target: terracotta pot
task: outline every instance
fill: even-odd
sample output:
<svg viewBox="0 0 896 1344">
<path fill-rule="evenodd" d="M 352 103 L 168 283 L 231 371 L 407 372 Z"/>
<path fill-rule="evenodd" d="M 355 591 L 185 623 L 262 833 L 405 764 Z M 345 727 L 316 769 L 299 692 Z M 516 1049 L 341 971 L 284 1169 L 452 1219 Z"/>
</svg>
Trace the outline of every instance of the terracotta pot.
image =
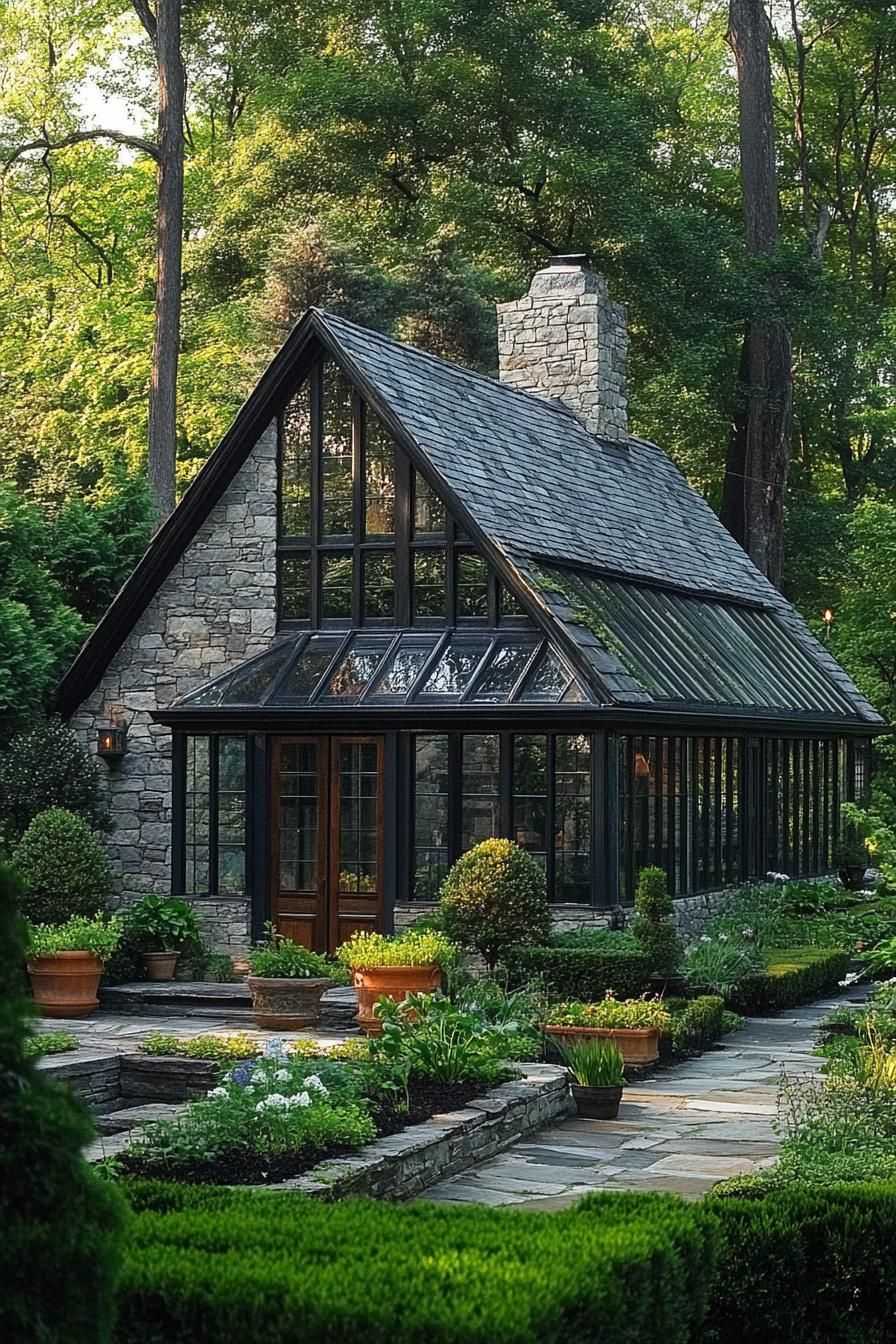
<svg viewBox="0 0 896 1344">
<path fill-rule="evenodd" d="M 357 992 L 359 1009 L 355 1019 L 368 1036 L 378 1036 L 382 1034 L 382 1022 L 372 1011 L 378 999 L 385 996 L 399 1003 L 411 993 L 430 993 L 440 988 L 442 981 L 442 968 L 435 964 L 407 966 L 394 965 L 358 970 L 353 973 L 353 983 Z"/>
<path fill-rule="evenodd" d="M 571 1082 L 570 1086 L 578 1114 L 584 1118 L 600 1120 L 613 1120 L 617 1117 L 623 1092 L 623 1086 L 584 1086 Z"/>
<path fill-rule="evenodd" d="M 171 981 L 174 977 L 175 969 L 180 954 L 176 952 L 154 951 L 143 953 L 143 957 L 145 977 L 147 981 Z"/>
<path fill-rule="evenodd" d="M 590 1038 L 612 1039 L 619 1048 L 625 1064 L 642 1066 L 656 1062 L 659 1057 L 659 1028 L 603 1028 L 581 1027 L 547 1026 L 544 1032 L 553 1038 L 562 1049 Z"/>
<path fill-rule="evenodd" d="M 69 951 L 47 956 L 36 957 L 27 963 L 34 1001 L 43 1017 L 78 1017 L 86 1015 L 98 1006 L 97 992 L 103 968 L 103 959 L 87 952 Z"/>
<path fill-rule="evenodd" d="M 321 1014 L 321 997 L 333 983 L 330 979 L 321 977 L 301 978 L 279 978 L 249 976 L 246 980 L 252 996 L 252 1012 L 253 1022 L 260 1027 L 277 1030 L 296 1030 L 317 1024 Z"/>
</svg>

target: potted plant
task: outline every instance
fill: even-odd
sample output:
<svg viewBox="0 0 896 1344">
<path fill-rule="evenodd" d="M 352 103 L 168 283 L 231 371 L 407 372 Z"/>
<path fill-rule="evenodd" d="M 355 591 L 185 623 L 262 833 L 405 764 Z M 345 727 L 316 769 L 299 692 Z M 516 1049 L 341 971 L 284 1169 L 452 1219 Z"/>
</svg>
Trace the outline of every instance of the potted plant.
<svg viewBox="0 0 896 1344">
<path fill-rule="evenodd" d="M 432 993 L 441 986 L 444 967 L 454 959 L 455 948 L 445 935 L 436 931 L 410 929 L 392 938 L 379 933 L 357 932 L 336 951 L 337 960 L 351 972 L 358 999 L 359 1010 L 356 1019 L 368 1036 L 379 1036 L 382 1032 L 382 1022 L 375 1012 L 375 1005 L 382 996 L 399 1003 L 411 993 Z"/>
<path fill-rule="evenodd" d="M 276 932 L 272 924 L 266 926 L 267 941 L 252 948 L 249 954 L 249 974 L 246 980 L 252 996 L 253 1021 L 260 1027 L 278 1030 L 296 1030 L 315 1025 L 320 1019 L 322 995 L 333 983 L 333 966 L 324 955 L 313 952 Z"/>
<path fill-rule="evenodd" d="M 612 1120 L 617 1117 L 624 1086 L 623 1055 L 614 1041 L 600 1038 L 591 1038 L 560 1050 L 567 1070 L 571 1092 L 579 1115 L 586 1119 Z"/>
<path fill-rule="evenodd" d="M 859 891 L 864 888 L 866 870 L 868 866 L 868 854 L 864 841 L 856 835 L 843 835 L 835 849 L 833 857 L 840 881 L 846 890 Z"/>
<path fill-rule="evenodd" d="M 85 1015 L 98 1006 L 97 991 L 105 960 L 116 948 L 121 932 L 120 919 L 116 917 L 106 920 L 101 917 L 72 916 L 64 925 L 30 925 L 27 964 L 34 1001 L 42 1015 L 52 1017 L 76 1017 Z"/>
<path fill-rule="evenodd" d="M 199 944 L 199 929 L 197 917 L 193 908 L 186 900 L 148 894 L 126 912 L 125 919 L 128 930 L 134 937 L 143 959 L 146 979 L 150 981 L 169 981 L 173 979 L 178 959 L 183 948 Z"/>
<path fill-rule="evenodd" d="M 655 1063 L 659 1056 L 659 1034 L 671 1032 L 672 1018 L 658 998 L 619 1000 L 609 991 L 600 1003 L 572 1003 L 558 1004 L 549 1008 L 544 1031 L 564 1050 L 591 1038 L 612 1039 L 620 1050 L 625 1064 L 644 1065 Z"/>
</svg>

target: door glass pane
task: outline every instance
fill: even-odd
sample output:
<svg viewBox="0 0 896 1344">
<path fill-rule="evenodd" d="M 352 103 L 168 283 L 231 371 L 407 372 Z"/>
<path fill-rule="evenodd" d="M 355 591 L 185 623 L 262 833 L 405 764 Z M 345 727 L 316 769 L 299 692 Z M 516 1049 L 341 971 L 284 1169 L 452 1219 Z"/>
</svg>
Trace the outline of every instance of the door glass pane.
<svg viewBox="0 0 896 1344">
<path fill-rule="evenodd" d="M 356 699 L 360 696 L 377 670 L 389 646 L 388 641 L 378 641 L 357 637 L 331 677 L 324 698 Z"/>
<path fill-rule="evenodd" d="M 466 850 L 483 840 L 499 834 L 499 739 L 497 734 L 479 734 L 463 736 L 462 775 L 462 850 Z"/>
<path fill-rule="evenodd" d="M 323 409 L 322 476 L 322 527 L 324 535 L 350 535 L 353 529 L 353 476 L 351 386 L 335 365 L 327 364 L 324 371 Z"/>
<path fill-rule="evenodd" d="M 436 550 L 415 550 L 413 557 L 413 609 L 415 618 L 438 619 L 445 620 L 446 596 L 446 556 L 444 551 Z"/>
<path fill-rule="evenodd" d="M 394 619 L 395 605 L 395 561 L 393 552 L 369 551 L 364 558 L 364 618 L 383 618 Z"/>
<path fill-rule="evenodd" d="M 393 443 L 381 423 L 372 411 L 368 409 L 366 415 L 365 488 L 365 529 L 368 536 L 390 534 L 394 533 L 395 491 L 395 451 Z"/>
<path fill-rule="evenodd" d="M 280 535 L 290 537 L 307 537 L 311 531 L 311 456 L 310 413 L 310 389 L 308 382 L 287 406 L 283 415 L 281 449 L 281 506 Z"/>
<path fill-rule="evenodd" d="M 279 779 L 280 812 L 279 821 L 280 861 L 279 884 L 282 891 L 316 891 L 318 875 L 318 793 L 317 748 L 316 743 L 283 743 L 280 748 Z"/>
<path fill-rule="evenodd" d="M 547 738 L 543 735 L 517 735 L 513 741 L 513 773 L 514 779 L 513 832 L 516 843 L 539 859 L 544 865 L 547 850 L 548 803 L 547 786 Z"/>
<path fill-rule="evenodd" d="M 342 742 L 339 746 L 339 860 L 338 889 L 344 893 L 376 893 L 379 888 L 378 854 L 378 751 L 375 743 Z"/>
<path fill-rule="evenodd" d="M 591 738 L 586 735 L 558 736 L 556 742 L 555 805 L 555 901 L 589 904 L 591 899 Z"/>
<path fill-rule="evenodd" d="M 490 640 L 486 637 L 481 640 L 470 640 L 448 644 L 428 677 L 419 695 L 454 697 L 460 696 L 470 683 L 477 668 L 489 647 Z"/>
<path fill-rule="evenodd" d="M 342 637 L 334 635 L 311 635 L 304 648 L 275 697 L 275 702 L 302 702 L 307 701 L 316 688 L 342 643 Z"/>
<path fill-rule="evenodd" d="M 352 611 L 353 559 L 351 552 L 324 553 L 321 557 L 321 613 L 324 618 L 350 620 Z"/>
<path fill-rule="evenodd" d="M 414 770 L 415 774 L 414 817 L 414 870 L 413 893 L 415 900 L 436 901 L 442 881 L 448 872 L 448 735 L 420 735 L 415 738 Z"/>
</svg>

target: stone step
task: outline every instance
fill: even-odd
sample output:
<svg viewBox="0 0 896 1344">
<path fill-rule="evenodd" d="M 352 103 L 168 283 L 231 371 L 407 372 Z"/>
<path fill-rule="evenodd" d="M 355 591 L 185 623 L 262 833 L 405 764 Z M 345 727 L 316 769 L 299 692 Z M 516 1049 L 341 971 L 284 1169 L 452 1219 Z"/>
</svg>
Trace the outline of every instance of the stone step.
<svg viewBox="0 0 896 1344">
<path fill-rule="evenodd" d="M 129 1133 L 140 1126 L 160 1120 L 170 1120 L 175 1118 L 185 1110 L 185 1104 L 153 1103 L 123 1108 L 97 1118 L 97 1127 L 101 1135 L 105 1136 Z"/>
<path fill-rule="evenodd" d="M 100 997 L 103 1008 L 119 1014 L 146 1017 L 238 1018 L 245 1015 L 248 1026 L 251 1012 L 251 994 L 244 980 L 229 984 L 201 981 L 172 981 L 165 982 L 132 982 L 101 988 Z M 326 992 L 322 1000 L 321 1027 L 336 1030 L 348 1030 L 354 1026 L 353 1018 L 357 1010 L 357 999 L 353 988 L 337 987 Z"/>
</svg>

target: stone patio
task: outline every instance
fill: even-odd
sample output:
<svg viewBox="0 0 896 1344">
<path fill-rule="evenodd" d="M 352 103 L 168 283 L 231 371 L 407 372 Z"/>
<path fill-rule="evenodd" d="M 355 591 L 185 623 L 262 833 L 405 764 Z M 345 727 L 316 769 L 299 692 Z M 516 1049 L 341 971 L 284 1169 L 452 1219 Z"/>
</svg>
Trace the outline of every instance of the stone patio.
<svg viewBox="0 0 896 1344">
<path fill-rule="evenodd" d="M 494 1205 L 510 1204 L 531 1209 L 557 1209 L 594 1190 L 663 1191 L 697 1199 L 723 1178 L 757 1171 L 775 1160 L 779 1144 L 774 1129 L 778 1085 L 782 1070 L 790 1074 L 816 1073 L 823 1061 L 812 1055 L 816 1027 L 835 1004 L 856 1000 L 854 989 L 850 994 L 819 1001 L 777 1018 L 749 1019 L 744 1029 L 727 1038 L 721 1046 L 686 1064 L 665 1068 L 626 1090 L 617 1121 L 605 1122 L 571 1118 L 536 1133 L 488 1161 L 426 1191 L 426 1200 Z"/>
</svg>

